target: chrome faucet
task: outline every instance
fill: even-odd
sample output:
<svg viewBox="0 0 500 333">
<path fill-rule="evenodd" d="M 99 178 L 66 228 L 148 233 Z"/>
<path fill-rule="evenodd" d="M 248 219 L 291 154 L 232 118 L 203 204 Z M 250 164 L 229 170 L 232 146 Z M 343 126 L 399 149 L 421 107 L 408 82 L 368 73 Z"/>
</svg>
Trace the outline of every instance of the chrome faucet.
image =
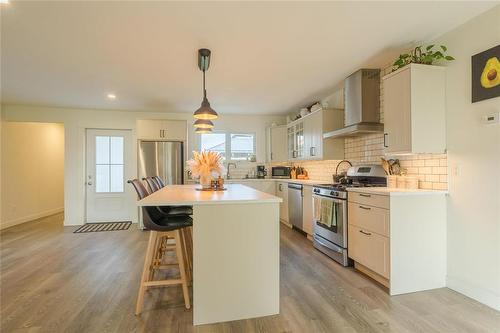
<svg viewBox="0 0 500 333">
<path fill-rule="evenodd" d="M 231 178 L 230 173 L 230 167 L 231 165 L 234 166 L 235 169 L 237 167 L 236 164 L 231 162 L 232 163 L 228 163 L 227 166 L 227 172 L 226 179 L 230 179 Z"/>
</svg>

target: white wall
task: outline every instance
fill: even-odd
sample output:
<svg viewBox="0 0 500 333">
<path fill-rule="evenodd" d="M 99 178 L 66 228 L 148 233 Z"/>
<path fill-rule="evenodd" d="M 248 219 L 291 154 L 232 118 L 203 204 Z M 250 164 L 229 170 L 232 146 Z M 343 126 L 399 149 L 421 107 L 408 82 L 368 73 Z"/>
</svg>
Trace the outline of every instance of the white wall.
<svg viewBox="0 0 500 333">
<path fill-rule="evenodd" d="M 500 97 L 471 104 L 471 56 L 500 44 L 500 5 L 491 10 L 438 38 L 437 43 L 446 45 L 456 60 L 447 64 L 447 138 L 449 174 L 448 223 L 448 286 L 499 310 L 500 310 L 500 211 L 500 125 L 486 126 L 481 123 L 481 117 L 495 111 L 500 111 Z"/>
<path fill-rule="evenodd" d="M 2 157 L 1 161 L 2 181 L 1 185 L 2 199 L 2 213 L 0 229 L 63 211 L 64 199 L 64 128 L 62 124 L 52 123 L 34 123 L 2 122 Z"/>
<path fill-rule="evenodd" d="M 192 128 L 193 119 L 191 114 L 185 113 L 161 113 L 122 111 L 77 109 L 15 105 L 3 105 L 4 124 L 9 121 L 48 122 L 58 122 L 64 124 L 65 132 L 65 156 L 64 189 L 65 225 L 80 225 L 84 222 L 85 202 L 85 128 L 120 129 L 131 129 L 134 142 L 136 139 L 136 119 L 174 119 L 187 120 L 189 129 L 188 140 L 188 152 L 197 149 L 197 140 Z M 215 121 L 216 129 L 255 132 L 257 136 L 256 145 L 258 161 L 263 162 L 265 158 L 265 127 L 274 122 L 284 123 L 284 116 L 261 116 L 221 115 L 219 119 Z M 136 146 L 134 144 L 133 151 L 134 174 L 136 174 L 137 160 Z M 133 217 L 133 221 L 137 221 L 137 217 Z"/>
</svg>

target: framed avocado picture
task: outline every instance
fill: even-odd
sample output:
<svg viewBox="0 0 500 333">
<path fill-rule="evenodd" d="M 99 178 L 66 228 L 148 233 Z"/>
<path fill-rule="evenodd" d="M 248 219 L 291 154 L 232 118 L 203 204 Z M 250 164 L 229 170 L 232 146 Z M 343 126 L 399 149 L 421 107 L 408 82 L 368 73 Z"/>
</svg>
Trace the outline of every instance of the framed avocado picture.
<svg viewBox="0 0 500 333">
<path fill-rule="evenodd" d="M 494 47 L 472 56 L 471 60 L 472 64 L 472 103 L 496 97 L 500 97 L 500 44 Z"/>
</svg>

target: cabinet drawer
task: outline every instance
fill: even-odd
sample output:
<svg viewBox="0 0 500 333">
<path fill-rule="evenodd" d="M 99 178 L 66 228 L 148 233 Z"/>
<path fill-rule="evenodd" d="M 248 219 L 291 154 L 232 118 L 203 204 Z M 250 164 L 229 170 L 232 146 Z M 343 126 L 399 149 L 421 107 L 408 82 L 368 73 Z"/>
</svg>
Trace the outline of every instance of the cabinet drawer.
<svg viewBox="0 0 500 333">
<path fill-rule="evenodd" d="M 360 204 L 389 209 L 389 196 L 380 195 L 367 193 L 349 192 L 348 197 L 349 202 L 355 202 Z"/>
<path fill-rule="evenodd" d="M 390 261 L 389 238 L 365 230 L 349 224 L 348 233 L 349 240 L 348 245 L 348 253 L 349 257 L 370 269 L 380 275 L 390 280 Z"/>
<path fill-rule="evenodd" d="M 384 236 L 389 236 L 389 218 L 390 220 L 389 210 L 372 206 L 364 205 L 353 202 L 348 202 L 348 223 L 369 231 L 377 233 Z"/>
</svg>

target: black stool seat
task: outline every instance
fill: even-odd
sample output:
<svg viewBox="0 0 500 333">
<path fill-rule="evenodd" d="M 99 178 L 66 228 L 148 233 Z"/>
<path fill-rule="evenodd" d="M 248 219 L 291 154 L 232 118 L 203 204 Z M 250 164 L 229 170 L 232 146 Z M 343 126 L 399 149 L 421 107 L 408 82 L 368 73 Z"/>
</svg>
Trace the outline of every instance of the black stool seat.
<svg viewBox="0 0 500 333">
<path fill-rule="evenodd" d="M 161 210 L 165 212 L 168 215 L 174 216 L 179 215 L 191 215 L 193 214 L 193 210 L 192 206 L 161 206 Z"/>
<path fill-rule="evenodd" d="M 155 231 L 171 231 L 183 228 L 193 226 L 193 221 L 191 217 L 187 215 L 165 215 L 158 212 L 157 207 L 151 206 L 149 207 L 143 207 L 143 222 L 145 227 L 150 230 Z"/>
<path fill-rule="evenodd" d="M 148 223 L 148 229 L 156 231 L 171 231 L 183 228 L 193 226 L 193 221 L 191 217 L 185 215 L 183 216 L 168 216 L 160 220 L 156 220 L 151 224 Z"/>
</svg>

